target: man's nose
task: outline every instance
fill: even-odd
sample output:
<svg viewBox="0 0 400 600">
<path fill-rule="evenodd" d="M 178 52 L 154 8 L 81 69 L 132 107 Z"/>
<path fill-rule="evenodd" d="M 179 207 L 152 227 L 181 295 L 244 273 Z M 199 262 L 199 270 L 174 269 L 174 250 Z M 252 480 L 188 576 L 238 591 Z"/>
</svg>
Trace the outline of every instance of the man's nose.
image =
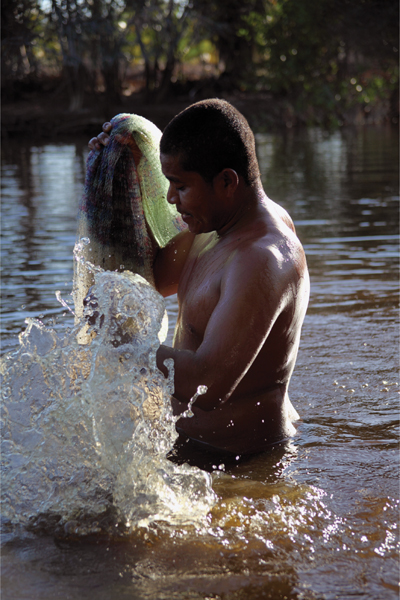
<svg viewBox="0 0 400 600">
<path fill-rule="evenodd" d="M 175 188 L 171 183 L 169 186 L 169 187 L 167 195 L 167 201 L 171 204 L 176 204 L 177 202 L 177 196 Z"/>
</svg>

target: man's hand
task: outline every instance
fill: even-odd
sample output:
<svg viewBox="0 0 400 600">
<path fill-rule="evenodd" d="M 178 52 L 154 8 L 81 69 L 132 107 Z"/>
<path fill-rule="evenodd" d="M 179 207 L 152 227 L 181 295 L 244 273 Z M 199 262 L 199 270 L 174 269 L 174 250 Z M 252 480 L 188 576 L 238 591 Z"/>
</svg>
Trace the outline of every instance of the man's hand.
<svg viewBox="0 0 400 600">
<path fill-rule="evenodd" d="M 96 137 L 91 138 L 88 145 L 91 150 L 101 150 L 101 146 L 106 146 L 109 142 L 109 134 L 112 129 L 112 124 L 109 122 L 105 122 L 102 127 L 103 131 Z"/>
<path fill-rule="evenodd" d="M 113 127 L 113 125 L 109 122 L 105 122 L 103 125 L 103 131 L 98 136 L 91 139 L 88 144 L 90 150 L 101 150 L 103 146 L 107 146 L 109 142 L 110 138 L 110 133 Z M 132 136 L 128 141 L 124 141 L 131 151 L 136 165 L 138 165 L 140 161 L 142 153 Z M 120 141 L 117 134 L 116 140 Z"/>
</svg>

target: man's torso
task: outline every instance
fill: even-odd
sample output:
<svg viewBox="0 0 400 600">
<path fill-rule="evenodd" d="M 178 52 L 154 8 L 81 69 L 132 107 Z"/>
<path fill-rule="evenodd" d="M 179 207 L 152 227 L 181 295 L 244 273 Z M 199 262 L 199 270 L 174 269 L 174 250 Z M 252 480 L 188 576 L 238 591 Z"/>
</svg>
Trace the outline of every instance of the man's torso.
<svg viewBox="0 0 400 600">
<path fill-rule="evenodd" d="M 296 415 L 287 395 L 287 389 L 297 352 L 301 325 L 297 325 L 296 314 L 303 309 L 299 308 L 301 301 L 294 291 L 293 296 L 279 315 L 252 365 L 239 383 L 228 401 L 212 411 L 203 411 L 193 406 L 195 416 L 191 419 L 181 419 L 178 424 L 189 436 L 215 446 L 239 452 L 249 444 L 249 437 L 254 437 L 254 451 L 265 442 L 272 443 L 293 433 L 293 426 L 289 423 Z M 305 261 L 299 272 L 299 265 L 304 256 L 300 243 L 284 223 L 280 226 L 280 217 L 272 208 L 272 224 L 267 220 L 252 227 L 244 228 L 222 238 L 213 232 L 196 236 L 181 277 L 178 291 L 179 313 L 173 347 L 196 351 L 201 344 L 210 318 L 220 299 L 221 285 L 227 270 L 238 260 L 246 261 L 246 265 L 251 270 L 253 243 L 265 248 L 265 261 L 269 260 L 271 246 L 279 246 L 283 255 L 282 266 L 287 272 L 278 275 L 282 278 L 286 277 L 299 294 L 299 282 L 307 273 Z M 248 336 L 252 336 L 252 328 L 257 325 L 245 319 L 241 326 L 249 329 Z M 176 399 L 173 404 L 177 415 L 184 409 Z M 308 284 L 308 276 L 306 282 L 304 292 Z"/>
</svg>

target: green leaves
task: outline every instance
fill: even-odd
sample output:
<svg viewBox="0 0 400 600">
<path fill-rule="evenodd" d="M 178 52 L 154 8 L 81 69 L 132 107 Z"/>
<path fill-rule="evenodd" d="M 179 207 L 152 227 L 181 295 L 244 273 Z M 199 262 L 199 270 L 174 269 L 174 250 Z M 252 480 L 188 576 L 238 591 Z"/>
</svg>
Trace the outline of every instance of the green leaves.
<svg viewBox="0 0 400 600">
<path fill-rule="evenodd" d="M 399 9 L 397 0 L 246 0 L 228 0 L 101 0 L 10 0 L 2 5 L 2 86 L 9 94 L 15 84 L 49 72 L 62 74 L 70 96 L 70 105 L 77 108 L 83 104 L 85 92 L 104 93 L 109 101 L 120 102 L 122 95 L 132 92 L 127 79 L 127 71 L 144 72 L 144 85 L 149 101 L 165 101 L 174 85 L 189 91 L 198 84 L 186 81 L 189 65 L 203 77 L 208 74 L 207 92 L 211 94 L 230 91 L 267 92 L 290 113 L 291 122 L 316 123 L 345 121 L 348 111 L 360 110 L 369 114 L 374 103 L 388 103 L 395 94 L 398 84 L 398 23 Z"/>
</svg>

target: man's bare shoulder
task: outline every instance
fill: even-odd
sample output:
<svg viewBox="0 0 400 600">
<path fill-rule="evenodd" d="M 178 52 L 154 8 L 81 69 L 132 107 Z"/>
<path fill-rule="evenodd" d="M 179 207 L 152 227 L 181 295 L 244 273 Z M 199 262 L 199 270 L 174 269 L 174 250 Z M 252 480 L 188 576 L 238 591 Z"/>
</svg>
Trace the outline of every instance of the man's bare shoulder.
<svg viewBox="0 0 400 600">
<path fill-rule="evenodd" d="M 271 255 L 278 257 L 281 252 L 287 260 L 292 254 L 303 253 L 303 248 L 296 234 L 293 222 L 291 218 L 285 209 L 268 198 L 255 220 L 243 228 L 243 235 L 238 236 L 238 250 L 242 253 L 247 253 L 259 258 L 263 261 L 263 255 Z"/>
<path fill-rule="evenodd" d="M 284 209 L 272 201 L 267 205 L 267 209 L 254 224 L 243 231 L 243 235 L 238 236 L 235 250 L 231 254 L 226 270 L 226 276 L 246 279 L 256 278 L 263 285 L 274 285 L 280 294 L 286 285 L 302 276 L 307 270 L 306 261 L 303 247 L 295 232 L 292 220 Z"/>
<path fill-rule="evenodd" d="M 270 199 L 270 198 L 266 197 L 267 206 L 272 213 L 283 223 L 290 229 L 295 233 L 295 227 L 292 219 L 287 211 L 282 206 Z"/>
<path fill-rule="evenodd" d="M 236 268 L 241 264 L 245 268 L 250 268 L 253 270 L 267 269 L 271 274 L 275 272 L 281 276 L 284 272 L 292 270 L 300 259 L 304 256 L 304 252 L 298 238 L 292 233 L 287 232 L 283 233 L 274 231 L 275 232 L 269 232 L 262 236 L 246 241 L 242 244 L 238 245 L 237 250 L 232 256 L 230 263 L 230 268 Z"/>
</svg>

